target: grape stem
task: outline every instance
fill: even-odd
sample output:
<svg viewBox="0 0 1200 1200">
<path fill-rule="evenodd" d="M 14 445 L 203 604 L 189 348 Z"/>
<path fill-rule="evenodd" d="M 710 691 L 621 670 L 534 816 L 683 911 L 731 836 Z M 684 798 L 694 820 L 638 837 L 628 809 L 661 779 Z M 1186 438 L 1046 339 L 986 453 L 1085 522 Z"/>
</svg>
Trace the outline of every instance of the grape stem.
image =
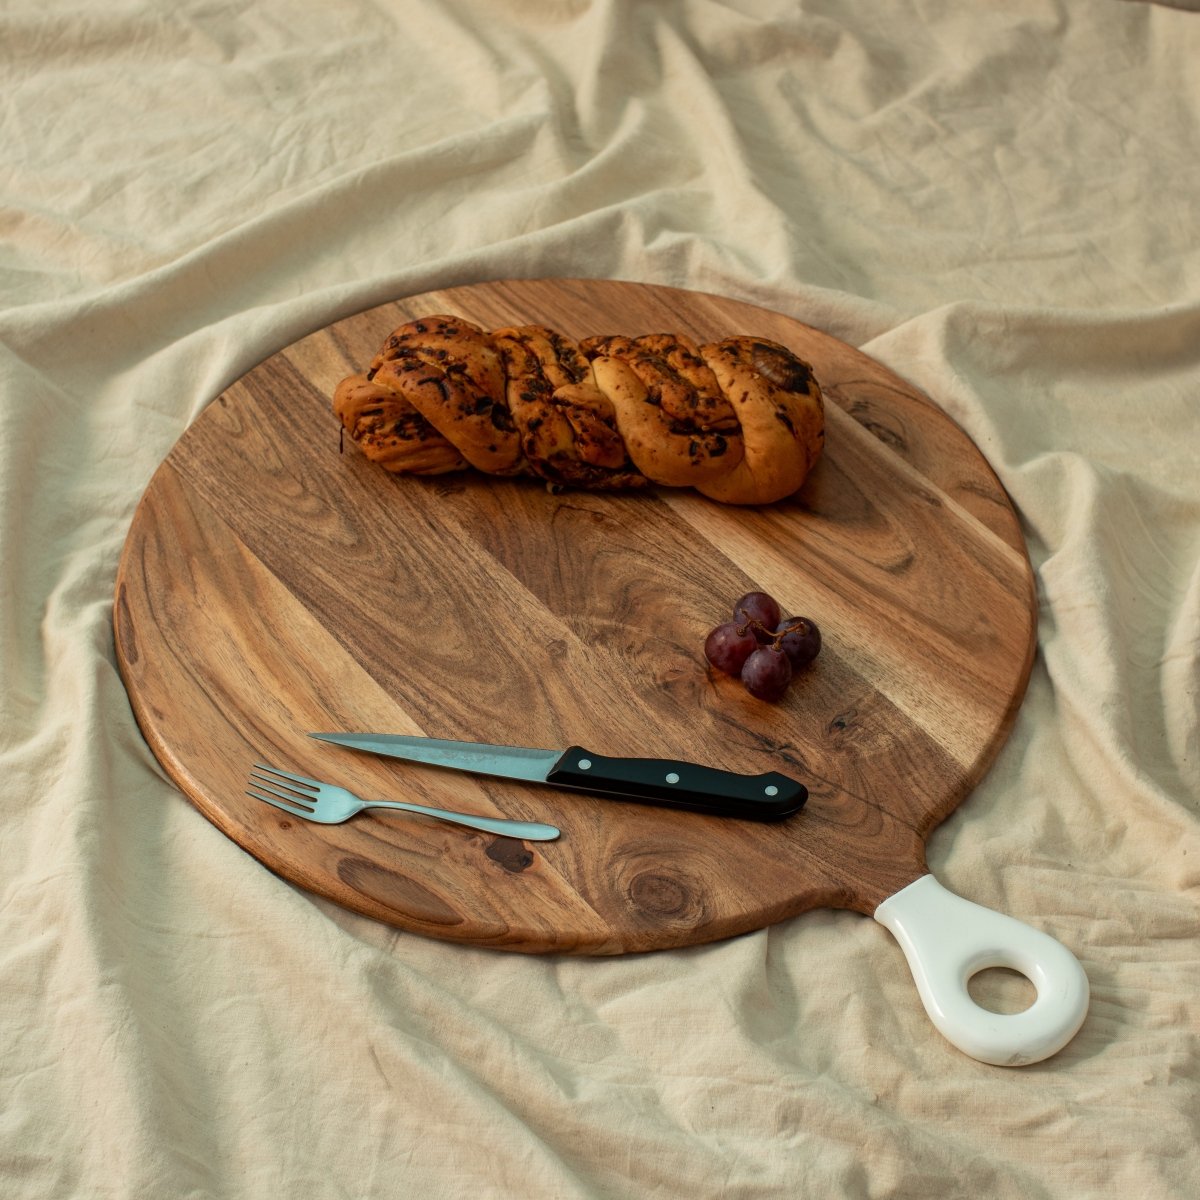
<svg viewBox="0 0 1200 1200">
<path fill-rule="evenodd" d="M 807 628 L 809 623 L 804 620 L 791 620 L 782 634 L 777 634 L 755 617 L 751 617 L 744 625 L 738 625 L 738 637 L 746 637 L 746 631 L 751 629 L 766 634 L 770 643 L 770 647 L 780 653 L 784 652 L 784 637 L 788 634 L 795 634 Z"/>
</svg>

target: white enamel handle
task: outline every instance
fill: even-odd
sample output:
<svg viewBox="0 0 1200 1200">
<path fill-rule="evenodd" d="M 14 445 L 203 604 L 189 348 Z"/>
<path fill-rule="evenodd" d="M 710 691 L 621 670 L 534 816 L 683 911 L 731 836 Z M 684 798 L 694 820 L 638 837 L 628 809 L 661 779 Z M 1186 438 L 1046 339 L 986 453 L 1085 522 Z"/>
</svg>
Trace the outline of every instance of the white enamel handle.
<svg viewBox="0 0 1200 1200">
<path fill-rule="evenodd" d="M 873 916 L 896 937 L 908 962 L 925 1009 L 938 1030 L 961 1051 L 985 1063 L 1010 1067 L 1043 1061 L 1063 1048 L 1081 1027 L 1090 1001 L 1087 977 L 1075 956 L 1054 938 L 1016 920 L 956 896 L 928 873 L 882 902 Z M 998 1014 L 977 1005 L 966 988 L 971 977 L 988 967 L 1008 967 L 1026 976 L 1036 988 L 1037 998 L 1025 1012 Z"/>
</svg>

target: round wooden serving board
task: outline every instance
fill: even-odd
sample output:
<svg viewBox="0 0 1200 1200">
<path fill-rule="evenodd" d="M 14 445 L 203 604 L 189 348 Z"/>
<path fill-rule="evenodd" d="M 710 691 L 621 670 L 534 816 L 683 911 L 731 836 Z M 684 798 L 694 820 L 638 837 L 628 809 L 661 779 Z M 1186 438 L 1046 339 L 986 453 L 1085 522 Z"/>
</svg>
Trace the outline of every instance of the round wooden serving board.
<svg viewBox="0 0 1200 1200">
<path fill-rule="evenodd" d="M 965 433 L 914 388 L 850 346 L 782 315 L 716 296 L 609 280 L 491 282 L 420 295 L 339 321 L 267 359 L 214 401 L 172 449 L 138 507 L 119 567 L 114 615 L 117 658 L 141 729 L 167 772 L 208 819 L 282 878 L 358 912 L 423 935 L 516 951 L 606 954 L 681 946 L 736 935 L 823 905 L 870 912 L 923 873 L 926 835 L 966 797 L 1004 742 L 1025 689 L 1035 647 L 1035 586 L 1016 517 L 999 481 Z M 782 342 L 813 364 L 827 400 L 827 452 L 799 495 L 761 510 L 719 505 L 687 489 L 643 494 L 551 493 L 539 483 L 463 473 L 423 479 L 388 475 L 340 438 L 329 400 L 338 379 L 365 365 L 397 324 L 442 312 L 490 326 L 540 322 L 572 335 L 677 331 L 702 341 L 744 332 Z M 811 799 L 798 816 L 773 825 L 616 802 L 375 758 L 308 739 L 312 730 L 395 732 L 551 748 L 580 744 L 602 754 L 678 758 L 749 773 L 778 769 L 807 783 Z M 702 641 L 742 592 L 759 587 L 823 628 L 824 651 L 778 706 L 759 702 L 706 666 Z M 296 820 L 243 794 L 255 759 L 343 785 L 359 794 L 550 822 L 564 831 L 554 843 L 526 843 L 378 810 L 333 827 Z"/>
</svg>

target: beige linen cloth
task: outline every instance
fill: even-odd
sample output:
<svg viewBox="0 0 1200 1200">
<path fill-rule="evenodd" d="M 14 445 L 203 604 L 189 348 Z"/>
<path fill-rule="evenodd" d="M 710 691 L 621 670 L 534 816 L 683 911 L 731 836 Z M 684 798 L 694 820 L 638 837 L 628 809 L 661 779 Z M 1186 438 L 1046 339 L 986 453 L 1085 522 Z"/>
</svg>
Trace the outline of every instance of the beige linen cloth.
<svg viewBox="0 0 1200 1200">
<path fill-rule="evenodd" d="M 923 3 L 376 0 L 80 3 L 12 0 L 0 7 L 0 558 L 3 574 L 0 776 L 0 1198 L 449 1197 L 1193 1197 L 1200 1194 L 1200 738 L 1197 731 L 1200 566 L 1200 17 L 1187 7 L 1100 0 Z M 300 893 L 262 868 L 200 816 L 165 777 L 139 733 L 116 670 L 109 619 L 114 572 L 135 505 L 160 460 L 205 405 L 258 360 L 326 322 L 400 295 L 484 279 L 556 275 L 618 277 L 720 292 L 781 310 L 859 346 L 933 396 L 977 441 L 1019 508 L 1038 582 L 1040 653 L 1011 739 L 974 796 L 931 838 L 930 866 L 956 892 L 1046 929 L 1079 955 L 1094 993 L 1086 1025 L 1059 1056 L 1024 1070 L 983 1066 L 948 1045 L 925 1017 L 898 946 L 877 923 L 829 910 L 706 948 L 602 960 L 508 956 L 403 935 Z"/>
</svg>

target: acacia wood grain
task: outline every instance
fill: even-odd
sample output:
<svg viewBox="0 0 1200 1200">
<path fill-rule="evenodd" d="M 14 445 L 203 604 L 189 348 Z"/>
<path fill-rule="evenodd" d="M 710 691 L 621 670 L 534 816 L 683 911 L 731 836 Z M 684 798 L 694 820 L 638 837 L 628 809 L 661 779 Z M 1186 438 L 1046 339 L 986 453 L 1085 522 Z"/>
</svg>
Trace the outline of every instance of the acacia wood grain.
<svg viewBox="0 0 1200 1200">
<path fill-rule="evenodd" d="M 701 943 L 751 930 L 823 905 L 870 911 L 924 871 L 924 839 L 971 791 L 1006 738 L 1027 683 L 1035 642 L 1034 584 L 1015 513 L 996 477 L 966 434 L 924 396 L 867 356 L 784 315 L 712 295 L 613 281 L 501 281 L 427 293 L 343 319 L 276 354 L 241 378 L 203 412 L 157 471 L 135 514 L 118 573 L 114 610 L 117 659 L 141 729 L 165 769 L 205 816 L 282 878 L 358 912 L 423 935 L 520 951 L 607 954 Z M 784 343 L 813 364 L 827 399 L 826 454 L 798 496 L 762 509 L 722 506 L 683 489 L 624 495 L 548 492 L 540 483 L 467 474 L 393 478 L 340 442 L 329 399 L 340 377 L 362 367 L 397 324 L 442 311 L 490 326 L 544 322 L 569 335 L 673 331 L 704 340 L 748 332 Z M 737 771 L 791 771 L 810 787 L 809 805 L 787 823 L 764 825 L 595 799 L 377 759 L 308 740 L 311 729 L 392 731 L 549 747 L 580 743 L 600 753 L 680 757 Z M 780 705 L 764 705 L 706 667 L 701 643 L 738 595 L 758 586 L 822 625 L 825 649 Z M 392 813 L 365 814 L 337 827 L 294 820 L 243 795 L 252 761 L 265 760 L 373 795 L 559 824 L 562 838 L 531 845 Z"/>
</svg>

